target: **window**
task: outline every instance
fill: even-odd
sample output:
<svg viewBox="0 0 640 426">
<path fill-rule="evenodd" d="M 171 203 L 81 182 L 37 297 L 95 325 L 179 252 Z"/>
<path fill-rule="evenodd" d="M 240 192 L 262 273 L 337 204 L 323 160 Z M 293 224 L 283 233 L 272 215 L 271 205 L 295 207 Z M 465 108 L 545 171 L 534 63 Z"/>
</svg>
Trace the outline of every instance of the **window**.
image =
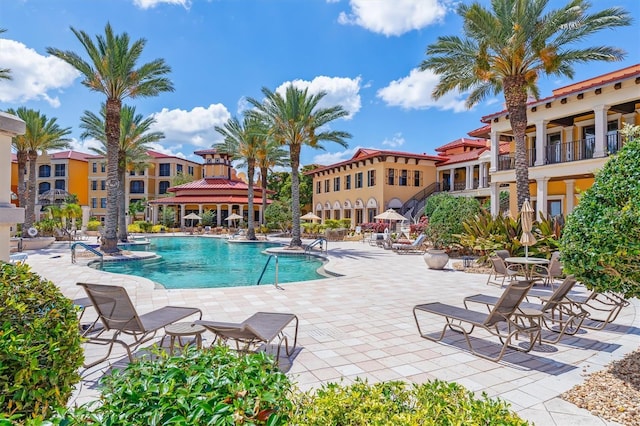
<svg viewBox="0 0 640 426">
<path fill-rule="evenodd" d="M 106 163 L 101 163 L 101 172 L 104 173 L 106 172 Z"/>
<path fill-rule="evenodd" d="M 548 200 L 548 207 L 547 211 L 549 216 L 551 217 L 555 217 L 561 215 L 562 215 L 562 201 L 560 200 Z"/>
<path fill-rule="evenodd" d="M 51 190 L 51 186 L 49 182 L 43 182 L 38 185 L 38 194 L 40 194 L 40 195 L 47 191 Z"/>
<path fill-rule="evenodd" d="M 326 193 L 330 192 L 330 181 L 329 179 L 325 179 L 324 184 L 324 192 Z"/>
<path fill-rule="evenodd" d="M 38 176 L 38 177 L 43 178 L 50 177 L 51 175 L 51 167 L 48 165 L 42 165 L 39 167 Z"/>
<path fill-rule="evenodd" d="M 394 185 L 395 183 L 395 169 L 387 169 L 387 184 L 390 185 Z"/>
<path fill-rule="evenodd" d="M 321 192 L 321 182 L 318 180 L 316 183 L 316 194 L 320 194 Z"/>
<path fill-rule="evenodd" d="M 362 188 L 363 184 L 363 173 L 361 172 L 357 172 L 355 175 L 355 188 Z"/>
<path fill-rule="evenodd" d="M 65 190 L 65 180 L 62 180 L 58 179 L 60 180 L 55 180 L 54 187 L 55 185 L 55 189 L 64 190 Z"/>
<path fill-rule="evenodd" d="M 408 170 L 404 169 L 400 171 L 400 176 L 399 174 L 398 182 L 399 186 L 408 186 Z"/>
<path fill-rule="evenodd" d="M 92 164 L 92 171 L 93 173 L 97 173 L 97 164 L 98 163 L 94 162 Z"/>
<path fill-rule="evenodd" d="M 168 181 L 160 181 L 159 184 L 159 194 L 166 194 L 168 189 L 170 186 L 170 182 Z"/>
<path fill-rule="evenodd" d="M 422 176 L 422 172 L 417 170 L 415 171 L 414 172 L 414 181 L 413 185 L 417 187 L 421 187 L 423 185 Z"/>
<path fill-rule="evenodd" d="M 161 163 L 159 166 L 159 176 L 170 176 L 170 164 L 168 163 Z"/>
<path fill-rule="evenodd" d="M 104 190 L 102 191 L 106 190 L 106 182 L 105 180 L 101 180 L 101 190 Z"/>
<path fill-rule="evenodd" d="M 176 172 L 178 173 L 182 173 L 183 171 L 183 165 L 177 164 L 176 167 Z"/>
<path fill-rule="evenodd" d="M 550 134 L 547 135 L 547 159 L 548 163 L 558 163 L 562 161 L 561 140 L 561 135 L 558 131 L 558 133 Z M 595 139 L 586 139 L 585 144 L 590 147 L 591 154 L 593 151 L 594 143 Z M 592 155 L 588 157 L 589 159 Z"/>
<path fill-rule="evenodd" d="M 370 187 L 375 186 L 375 170 L 369 170 L 367 173 L 367 185 Z"/>
<path fill-rule="evenodd" d="M 65 164 L 56 164 L 55 167 L 55 176 L 58 177 L 63 177 L 65 176 L 66 166 Z"/>
<path fill-rule="evenodd" d="M 334 180 L 334 192 L 336 192 L 340 191 L 340 177 L 335 177 Z"/>
<path fill-rule="evenodd" d="M 194 167 L 192 166 L 188 166 L 187 171 L 188 169 L 188 174 L 192 176 L 194 175 Z"/>
<path fill-rule="evenodd" d="M 100 207 L 102 208 L 106 208 L 107 206 L 107 199 L 105 198 L 101 198 L 100 201 Z"/>
<path fill-rule="evenodd" d="M 346 175 L 345 178 L 345 190 L 350 190 L 351 188 L 351 175 Z"/>
<path fill-rule="evenodd" d="M 91 183 L 91 190 L 95 191 L 96 189 L 97 191 L 97 182 L 96 180 L 92 180 Z"/>
<path fill-rule="evenodd" d="M 97 198 L 91 198 L 91 208 L 95 209 L 96 207 L 97 209 Z"/>
<path fill-rule="evenodd" d="M 135 194 L 139 194 L 144 193 L 144 182 L 142 181 L 136 180 L 130 182 L 130 193 Z"/>
</svg>

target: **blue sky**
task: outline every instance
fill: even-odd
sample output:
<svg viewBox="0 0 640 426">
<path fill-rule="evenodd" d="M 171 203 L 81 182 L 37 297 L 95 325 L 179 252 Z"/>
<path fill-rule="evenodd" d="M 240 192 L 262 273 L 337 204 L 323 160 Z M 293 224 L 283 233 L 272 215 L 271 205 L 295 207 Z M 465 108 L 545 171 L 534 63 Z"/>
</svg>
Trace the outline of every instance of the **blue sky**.
<svg viewBox="0 0 640 426">
<path fill-rule="evenodd" d="M 152 147 L 157 151 L 201 161 L 192 153 L 221 140 L 214 128 L 247 109 L 246 97 L 261 99 L 261 87 L 277 90 L 292 82 L 313 91 L 325 90 L 328 104 L 341 104 L 350 116 L 332 123 L 332 128 L 352 133 L 348 149 L 328 143 L 325 151 L 303 148 L 302 163 L 329 164 L 350 158 L 358 148 L 364 147 L 433 154 L 435 148 L 459 138 L 482 125 L 480 117 L 504 109 L 502 96 L 488 99 L 470 111 L 464 107 L 465 94 L 451 94 L 435 102 L 430 95 L 438 77 L 418 70 L 427 46 L 439 36 L 459 34 L 462 25 L 452 0 L 17 0 L 0 0 L 0 27 L 8 30 L 0 35 L 0 67 L 12 69 L 13 81 L 0 80 L 0 110 L 25 106 L 56 118 L 62 127 L 72 127 L 73 148 L 85 152 L 96 141 L 80 139 L 79 121 L 85 109 L 97 113 L 105 97 L 82 86 L 78 72 L 45 52 L 47 47 L 71 50 L 86 58 L 83 49 L 69 27 L 87 32 L 95 39 L 109 21 L 116 33 L 127 32 L 132 40 L 147 39 L 142 62 L 163 58 L 170 67 L 175 91 L 152 98 L 125 99 L 143 116 L 153 115 L 157 122 L 154 130 L 165 132 L 166 139 Z M 592 0 L 592 12 L 611 6 L 622 6 L 634 16 L 633 26 L 602 32 L 586 41 L 587 45 L 613 45 L 628 51 L 624 62 L 577 65 L 575 82 L 640 62 L 640 0 Z M 568 79 L 541 78 L 541 97 L 550 95 L 552 89 L 572 83 Z M 550 0 L 551 8 L 564 4 L 569 0 Z"/>
</svg>

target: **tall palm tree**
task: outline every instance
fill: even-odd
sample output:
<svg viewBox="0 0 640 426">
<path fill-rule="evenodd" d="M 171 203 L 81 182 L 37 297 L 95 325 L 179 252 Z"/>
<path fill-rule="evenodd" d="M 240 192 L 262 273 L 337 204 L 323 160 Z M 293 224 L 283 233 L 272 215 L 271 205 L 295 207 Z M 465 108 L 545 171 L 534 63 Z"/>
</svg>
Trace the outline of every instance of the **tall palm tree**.
<svg viewBox="0 0 640 426">
<path fill-rule="evenodd" d="M 47 53 L 60 58 L 78 70 L 84 77 L 82 83 L 91 90 L 106 95 L 106 108 L 105 131 L 107 143 L 107 209 L 104 232 L 101 241 L 103 251 L 109 253 L 118 251 L 117 244 L 117 221 L 119 184 L 118 173 L 118 153 L 119 149 L 122 100 L 128 97 L 134 98 L 156 96 L 162 92 L 174 90 L 172 83 L 166 76 L 171 70 L 163 59 L 157 59 L 136 67 L 146 43 L 144 38 L 131 43 L 127 32 L 116 36 L 108 22 L 104 34 L 96 37 L 97 45 L 86 32 L 70 28 L 84 48 L 89 58 L 89 63 L 73 51 L 64 51 L 49 47 Z"/>
<path fill-rule="evenodd" d="M 242 161 L 242 166 L 246 166 L 247 170 L 248 190 L 248 219 L 247 240 L 256 240 L 255 232 L 254 217 L 254 178 L 258 151 L 266 138 L 267 132 L 263 122 L 257 116 L 245 115 L 242 123 L 235 117 L 228 120 L 223 127 L 215 126 L 215 130 L 224 137 L 224 142 L 215 145 L 216 150 L 229 155 L 233 158 Z"/>
<path fill-rule="evenodd" d="M 21 107 L 16 110 L 10 109 L 6 112 L 17 116 L 25 122 L 26 130 L 24 134 L 13 137 L 12 144 L 16 152 L 18 163 L 18 194 L 20 205 L 25 207 L 25 221 L 23 225 L 23 230 L 31 228 L 35 222 L 36 186 L 36 163 L 39 153 L 46 153 L 47 151 L 68 148 L 70 140 L 67 136 L 71 133 L 71 128 L 61 128 L 58 124 L 56 118 L 48 119 L 46 115 L 34 110 Z M 27 163 L 29 165 L 28 182 L 25 186 L 24 177 Z M 28 237 L 27 233 L 23 232 L 23 237 Z"/>
<path fill-rule="evenodd" d="M 125 198 L 126 186 L 126 173 L 129 168 L 140 169 L 147 163 L 148 157 L 147 151 L 149 148 L 147 144 L 161 140 L 165 137 L 163 133 L 149 131 L 156 120 L 152 117 L 143 118 L 142 114 L 136 114 L 136 108 L 132 106 L 122 105 L 120 121 L 120 141 L 118 149 L 118 177 L 119 181 L 117 221 L 118 225 L 117 236 L 119 241 L 127 241 L 126 206 Z M 106 113 L 106 107 L 103 103 L 99 116 L 89 111 L 85 111 L 81 119 L 80 127 L 85 129 L 80 136 L 83 140 L 90 137 L 99 141 L 103 146 L 90 149 L 103 157 L 107 155 L 107 143 L 105 131 Z"/>
<path fill-rule="evenodd" d="M 7 68 L 0 68 L 0 79 L 2 79 L 11 80 L 12 78 L 10 74 L 11 72 L 11 70 Z M 6 29 L 0 28 L 0 34 L 7 31 L 6 30 Z"/>
<path fill-rule="evenodd" d="M 515 142 L 515 167 L 518 211 L 524 201 L 529 198 L 529 184 L 525 136 L 527 121 L 526 107 L 528 96 L 539 98 L 538 80 L 541 75 L 560 75 L 572 78 L 574 74 L 573 65 L 597 60 L 614 61 L 622 59 L 624 54 L 620 49 L 604 46 L 587 47 L 582 44 L 585 38 L 601 30 L 630 25 L 631 16 L 619 7 L 612 7 L 593 14 L 586 14 L 590 6 L 587 0 L 571 0 L 562 8 L 545 11 L 550 0 L 491 0 L 492 11 L 477 2 L 458 5 L 458 13 L 463 19 L 463 38 L 456 36 L 440 37 L 426 49 L 427 59 L 421 63 L 421 70 L 430 69 L 440 76 L 440 81 L 432 93 L 436 99 L 453 90 L 464 92 L 471 90 L 466 102 L 469 108 L 489 96 L 503 92 Z"/>
<path fill-rule="evenodd" d="M 300 154 L 303 145 L 318 149 L 325 149 L 320 142 L 325 141 L 335 142 L 344 147 L 348 146 L 346 139 L 351 137 L 350 133 L 322 128 L 336 119 L 347 116 L 348 112 L 340 105 L 326 108 L 318 107 L 319 102 L 326 96 L 326 92 L 322 91 L 316 94 L 309 94 L 307 89 L 301 90 L 290 84 L 286 89 L 285 96 L 271 91 L 267 88 L 261 88 L 265 98 L 263 102 L 248 97 L 248 101 L 257 109 L 248 112 L 256 114 L 269 123 L 271 137 L 275 140 L 278 145 L 288 147 L 290 160 L 292 188 L 292 214 L 293 218 L 291 247 L 302 247 L 300 228 L 300 205 L 299 182 Z"/>
<path fill-rule="evenodd" d="M 267 137 L 263 138 L 257 152 L 256 167 L 260 170 L 260 174 L 262 191 L 262 202 L 263 222 L 264 224 L 264 213 L 267 207 L 267 197 L 268 175 L 270 170 L 277 166 L 286 167 L 289 163 L 287 153 L 267 132 Z"/>
</svg>

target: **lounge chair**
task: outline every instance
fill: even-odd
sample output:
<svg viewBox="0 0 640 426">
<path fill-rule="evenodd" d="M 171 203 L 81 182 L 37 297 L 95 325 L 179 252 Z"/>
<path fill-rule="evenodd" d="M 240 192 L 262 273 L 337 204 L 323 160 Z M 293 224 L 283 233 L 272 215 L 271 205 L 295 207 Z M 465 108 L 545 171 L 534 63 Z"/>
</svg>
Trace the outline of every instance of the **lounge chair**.
<svg viewBox="0 0 640 426">
<path fill-rule="evenodd" d="M 277 338 L 278 340 L 277 345 L 276 362 L 278 362 L 282 345 L 284 344 L 287 357 L 292 354 L 297 344 L 298 326 L 298 319 L 296 315 L 288 313 L 280 313 L 258 312 L 240 323 L 231 323 L 201 320 L 194 322 L 203 326 L 216 335 L 216 340 L 219 339 L 226 341 L 230 339 L 235 341 L 237 351 L 247 352 L 251 351 L 262 345 L 268 345 Z M 293 338 L 293 345 L 289 347 L 288 336 L 284 333 L 284 329 L 293 321 L 295 321 L 295 326 Z"/>
<path fill-rule="evenodd" d="M 424 246 L 424 241 L 427 235 L 421 234 L 410 244 L 392 244 L 392 249 L 399 254 L 418 253 L 425 253 L 426 249 Z"/>
<path fill-rule="evenodd" d="M 506 279 L 508 278 L 510 282 L 514 281 L 518 275 L 524 275 L 521 266 L 513 264 L 507 265 L 503 258 L 497 255 L 491 257 L 490 260 L 492 264 L 492 270 L 489 275 L 487 281 L 487 285 L 492 284 L 503 287 Z"/>
<path fill-rule="evenodd" d="M 593 292 L 587 296 L 581 296 L 571 295 L 567 296 L 569 300 L 579 305 L 590 314 L 589 319 L 581 327 L 593 330 L 601 330 L 607 325 L 615 320 L 622 309 L 630 303 L 620 295 L 613 293 L 601 293 Z"/>
<path fill-rule="evenodd" d="M 566 277 L 560 286 L 552 293 L 548 297 L 541 298 L 542 303 L 521 302 L 518 306 L 517 312 L 526 313 L 539 312 L 542 322 L 546 329 L 555 333 L 553 338 L 547 338 L 541 337 L 541 340 L 550 343 L 555 344 L 565 335 L 575 335 L 582 325 L 585 319 L 589 317 L 589 312 L 584 309 L 578 304 L 571 301 L 567 296 L 576 283 L 575 277 L 571 275 Z M 465 307 L 468 307 L 468 303 L 478 303 L 483 304 L 490 308 L 496 304 L 500 299 L 494 296 L 482 294 L 477 294 L 471 296 L 465 297 L 464 301 Z"/>
<path fill-rule="evenodd" d="M 500 298 L 488 314 L 438 302 L 416 305 L 413 309 L 414 317 L 420 336 L 435 342 L 441 341 L 448 329 L 462 333 L 472 353 L 483 358 L 497 362 L 502 358 L 508 348 L 524 352 L 529 352 L 540 337 L 541 328 L 539 323 L 526 316 L 518 314 L 517 309 L 529 290 L 533 286 L 533 281 L 513 281 L 505 290 Z M 493 357 L 474 350 L 470 337 L 476 327 L 486 331 L 500 340 L 502 347 L 497 356 Z M 446 322 L 439 337 L 433 337 L 425 333 L 420 326 L 419 317 L 422 313 L 426 313 L 444 317 Z M 529 344 L 524 348 L 511 345 L 511 340 L 520 335 L 525 335 L 529 337 Z M 464 325 L 470 326 L 469 330 L 465 329 Z"/>
<path fill-rule="evenodd" d="M 85 336 L 88 343 L 108 345 L 108 351 L 105 356 L 84 366 L 88 368 L 96 365 L 107 359 L 112 351 L 114 343 L 118 343 L 125 348 L 130 361 L 134 361 L 131 350 L 152 339 L 158 331 L 167 325 L 172 324 L 190 316 L 197 314 L 201 319 L 202 315 L 201 309 L 185 307 L 166 306 L 142 315 L 138 314 L 125 288 L 117 286 L 83 283 L 77 283 L 84 288 L 103 326 L 97 334 Z M 133 336 L 133 343 L 128 343 L 119 339 L 124 334 Z M 106 332 L 113 332 L 111 337 L 103 337 Z"/>
<path fill-rule="evenodd" d="M 552 290 L 556 279 L 563 277 L 563 266 L 560 260 L 560 252 L 557 251 L 552 253 L 551 257 L 547 265 L 536 265 L 533 271 L 533 276 L 542 277 L 544 285 L 551 286 Z"/>
</svg>

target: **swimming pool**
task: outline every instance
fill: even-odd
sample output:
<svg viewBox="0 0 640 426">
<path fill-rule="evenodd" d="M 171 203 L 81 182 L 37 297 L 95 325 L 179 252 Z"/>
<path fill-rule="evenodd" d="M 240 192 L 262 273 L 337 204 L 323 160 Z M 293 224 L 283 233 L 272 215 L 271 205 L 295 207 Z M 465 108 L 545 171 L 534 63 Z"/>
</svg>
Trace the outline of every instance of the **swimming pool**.
<svg viewBox="0 0 640 426">
<path fill-rule="evenodd" d="M 108 272 L 140 276 L 147 278 L 169 289 L 182 288 L 207 288 L 249 286 L 256 285 L 269 255 L 262 252 L 270 247 L 278 247 L 273 243 L 228 243 L 225 239 L 201 237 L 151 237 L 149 245 L 132 246 L 127 249 L 133 251 L 151 251 L 162 257 L 153 259 L 116 262 L 104 262 L 102 268 L 99 262 L 92 263 L 91 266 Z M 316 271 L 324 264 L 319 258 L 304 256 L 284 256 L 278 256 L 278 284 L 326 278 Z M 271 259 L 260 284 L 273 284 L 275 280 L 275 259 Z"/>
</svg>

